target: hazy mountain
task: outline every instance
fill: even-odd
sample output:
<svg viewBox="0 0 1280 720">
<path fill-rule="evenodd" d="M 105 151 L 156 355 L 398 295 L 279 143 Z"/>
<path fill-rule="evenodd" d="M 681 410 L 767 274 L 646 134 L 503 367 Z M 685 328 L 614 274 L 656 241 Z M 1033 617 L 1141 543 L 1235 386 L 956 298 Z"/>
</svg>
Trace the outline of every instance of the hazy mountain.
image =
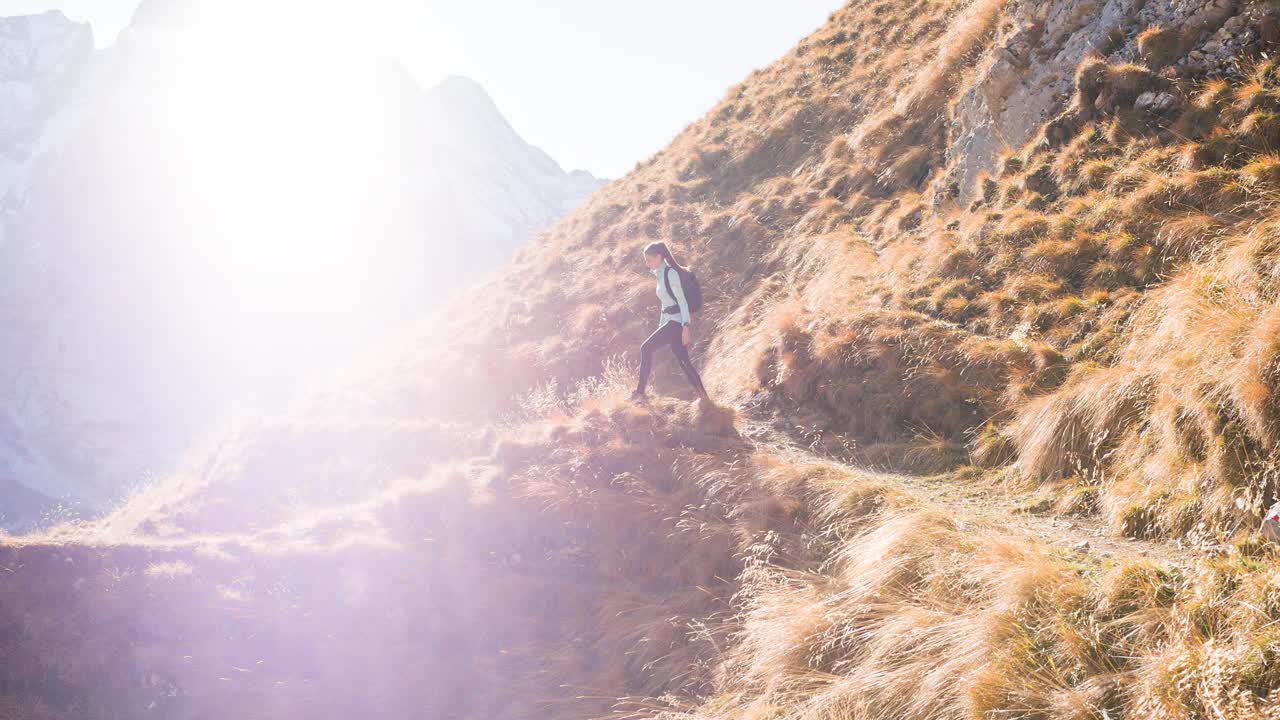
<svg viewBox="0 0 1280 720">
<path fill-rule="evenodd" d="M 503 261 L 536 230 L 558 219 L 602 183 L 585 172 L 566 173 L 551 158 L 519 137 L 478 83 L 454 77 L 424 92 L 397 63 L 315 50 L 284 56 L 254 28 L 252 13 L 222 24 L 216 17 L 159 23 L 147 4 L 113 47 L 94 52 L 90 29 L 57 13 L 0 20 L 0 338 L 0 490 L 17 483 L 48 497 L 100 508 L 149 472 L 163 471 L 203 430 L 236 409 L 279 403 L 309 374 L 349 360 L 437 309 L 452 290 Z M 12 526 L 29 521 L 42 503 L 0 494 L 0 522 Z"/>
</svg>

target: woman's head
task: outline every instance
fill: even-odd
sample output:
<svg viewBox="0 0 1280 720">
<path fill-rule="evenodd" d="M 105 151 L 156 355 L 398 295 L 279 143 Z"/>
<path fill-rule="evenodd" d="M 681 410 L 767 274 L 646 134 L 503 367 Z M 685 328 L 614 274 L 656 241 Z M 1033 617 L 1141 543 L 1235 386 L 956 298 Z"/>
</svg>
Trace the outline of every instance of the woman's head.
<svg viewBox="0 0 1280 720">
<path fill-rule="evenodd" d="M 681 269 L 681 267 L 674 259 L 667 245 L 663 242 L 654 242 L 647 245 L 644 250 L 645 258 L 648 265 L 651 269 L 657 269 L 664 260 L 670 266 L 677 269 Z"/>
</svg>

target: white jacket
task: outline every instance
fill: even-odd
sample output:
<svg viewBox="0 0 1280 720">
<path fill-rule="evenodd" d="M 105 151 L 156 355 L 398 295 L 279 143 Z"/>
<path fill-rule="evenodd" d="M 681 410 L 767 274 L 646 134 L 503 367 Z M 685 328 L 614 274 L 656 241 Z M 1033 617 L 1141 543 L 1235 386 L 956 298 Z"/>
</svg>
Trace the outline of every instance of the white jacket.
<svg viewBox="0 0 1280 720">
<path fill-rule="evenodd" d="M 681 283 L 680 273 L 669 266 L 664 259 L 660 266 L 653 271 L 657 280 L 657 286 L 656 291 L 662 307 L 657 327 L 662 328 L 667 322 L 674 320 L 683 325 L 690 324 L 690 314 Z M 672 294 L 667 293 L 665 275 L 669 269 L 669 281 Z M 678 305 L 678 312 L 667 312 L 666 308 Z"/>
</svg>

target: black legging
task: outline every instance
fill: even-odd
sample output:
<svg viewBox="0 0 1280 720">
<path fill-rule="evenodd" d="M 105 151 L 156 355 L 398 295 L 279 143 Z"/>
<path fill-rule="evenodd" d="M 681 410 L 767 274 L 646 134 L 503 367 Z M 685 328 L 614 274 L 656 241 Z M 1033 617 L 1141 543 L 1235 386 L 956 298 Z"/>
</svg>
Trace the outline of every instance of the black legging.
<svg viewBox="0 0 1280 720">
<path fill-rule="evenodd" d="M 694 389 L 703 397 L 707 396 L 699 375 L 691 361 L 687 350 L 682 340 L 683 325 L 675 321 L 669 321 L 645 339 L 640 348 L 641 358 L 639 373 L 639 382 L 635 393 L 643 393 L 651 371 L 654 351 L 663 344 L 670 346 L 680 366 Z"/>
</svg>

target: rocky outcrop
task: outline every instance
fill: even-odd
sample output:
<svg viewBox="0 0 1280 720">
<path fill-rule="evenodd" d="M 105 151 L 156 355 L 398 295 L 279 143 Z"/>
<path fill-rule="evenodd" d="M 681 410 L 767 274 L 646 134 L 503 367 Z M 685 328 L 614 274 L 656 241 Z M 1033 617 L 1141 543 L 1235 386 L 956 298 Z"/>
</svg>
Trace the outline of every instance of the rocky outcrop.
<svg viewBox="0 0 1280 720">
<path fill-rule="evenodd" d="M 1159 0 L 1074 0 L 1051 3 L 1007 2 L 1007 24 L 970 89 L 959 99 L 951 116 L 946 183 L 964 204 L 981 194 L 980 177 L 995 172 L 998 158 L 1027 144 L 1045 123 L 1064 110 L 1072 92 L 1076 68 L 1090 55 L 1141 63 L 1168 76 L 1240 77 L 1238 58 L 1269 48 L 1280 38 L 1280 2 L 1262 2 Z M 1153 93 L 1137 100 L 1140 107 L 1158 115 L 1171 109 L 1172 96 Z M 1159 57 L 1143 57 L 1142 35 L 1156 30 L 1166 33 Z"/>
</svg>

